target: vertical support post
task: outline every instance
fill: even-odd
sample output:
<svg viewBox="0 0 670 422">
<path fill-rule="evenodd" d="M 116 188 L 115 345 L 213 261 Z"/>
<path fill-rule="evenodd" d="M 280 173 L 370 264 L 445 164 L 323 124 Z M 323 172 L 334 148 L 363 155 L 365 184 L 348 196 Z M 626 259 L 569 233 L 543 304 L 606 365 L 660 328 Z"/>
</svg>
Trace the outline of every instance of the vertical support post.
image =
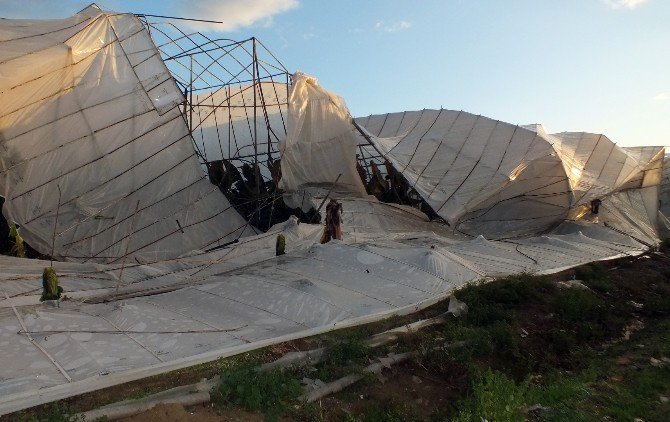
<svg viewBox="0 0 670 422">
<path fill-rule="evenodd" d="M 189 79 L 190 77 L 189 86 L 189 132 L 192 136 L 193 130 L 193 57 L 194 56 L 190 55 L 190 66 Z"/>
<path fill-rule="evenodd" d="M 255 183 L 256 205 L 256 224 L 260 223 L 260 209 L 258 208 L 260 203 L 260 169 L 258 163 L 258 147 L 257 124 L 257 101 L 258 85 L 257 73 L 258 69 L 256 43 L 256 38 L 252 36 L 252 45 L 253 49 L 252 66 L 253 75 L 252 75 L 254 95 L 253 107 L 254 129 L 253 138 L 254 136 L 254 173 Z"/>
<path fill-rule="evenodd" d="M 59 184 L 57 184 L 58 193 L 59 193 L 58 197 L 58 201 L 55 219 L 52 239 L 51 258 L 50 263 L 50 267 L 53 267 L 53 257 L 55 249 L 55 242 L 57 229 L 57 225 L 59 216 L 59 212 L 61 203 L 61 190 Z"/>
<path fill-rule="evenodd" d="M 252 59 L 253 75 L 252 75 L 254 95 L 253 107 L 254 127 L 254 169 L 256 189 L 256 194 L 260 195 L 260 177 L 258 163 L 258 147 L 257 124 L 257 95 L 258 89 L 257 85 L 258 81 L 257 79 L 258 65 L 257 60 L 256 39 L 254 36 L 252 39 L 253 55 Z"/>
<path fill-rule="evenodd" d="M 127 241 L 125 251 L 123 256 L 121 269 L 119 274 L 119 278 L 116 286 L 115 293 L 118 294 L 119 288 L 122 282 L 122 278 L 125 267 L 126 259 L 127 257 L 131 239 L 133 232 L 135 221 L 136 216 L 139 209 L 140 201 L 138 200 L 136 204 L 135 210 L 132 217 L 129 231 L 127 235 Z"/>
<path fill-rule="evenodd" d="M 228 154 L 226 158 L 231 161 L 232 155 L 231 147 L 232 139 L 232 122 L 231 105 L 230 101 L 231 93 L 231 89 L 229 84 L 226 87 L 227 92 L 226 96 L 228 115 Z M 225 171 L 228 171 L 227 167 Z"/>
<path fill-rule="evenodd" d="M 184 102 L 183 115 L 186 121 L 187 125 L 191 125 L 190 124 L 188 120 L 188 108 L 190 104 L 188 87 L 184 87 Z M 190 126 L 189 128 L 189 133 L 190 131 Z"/>
</svg>

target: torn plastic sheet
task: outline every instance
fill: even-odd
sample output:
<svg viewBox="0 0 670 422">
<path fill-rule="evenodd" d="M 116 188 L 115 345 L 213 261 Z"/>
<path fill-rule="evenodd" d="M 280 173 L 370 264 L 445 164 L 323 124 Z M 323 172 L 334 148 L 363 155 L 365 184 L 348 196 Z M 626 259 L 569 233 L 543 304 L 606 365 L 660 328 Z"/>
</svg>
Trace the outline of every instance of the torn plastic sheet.
<svg viewBox="0 0 670 422">
<path fill-rule="evenodd" d="M 0 19 L 4 47 L 0 51 L 0 166 L 0 193 L 5 199 L 2 212 L 8 221 L 20 224 L 26 242 L 43 254 L 70 261 L 120 263 L 127 255 L 149 260 L 175 258 L 193 250 L 216 247 L 256 232 L 219 191 L 204 178 L 180 105 L 184 100 L 144 25 L 132 14 L 107 13 L 92 5 L 71 18 L 42 21 Z"/>
<path fill-rule="evenodd" d="M 587 133 L 569 133 L 549 134 L 539 125 L 517 126 L 462 111 L 440 109 L 393 113 L 357 118 L 356 122 L 361 131 L 361 141 L 369 141 L 405 178 L 434 211 L 448 222 L 455 232 L 473 235 L 482 234 L 491 238 L 504 238 L 538 234 L 551 229 L 566 219 L 579 219 L 585 216 L 590 202 L 597 199 L 621 206 L 616 212 L 624 214 L 636 211 L 633 203 L 615 199 L 623 192 L 642 196 L 646 210 L 643 224 L 651 222 L 653 237 L 657 237 L 657 203 L 655 199 L 661 179 L 663 147 L 621 148 L 604 135 Z M 619 228 L 632 235 L 640 231 L 635 222 Z M 611 223 L 621 226 L 621 218 Z"/>
<path fill-rule="evenodd" d="M 60 309 L 37 304 L 43 261 L 1 257 L 0 297 L 0 368 L 0 414 L 37 404 L 211 360 L 287 340 L 381 319 L 393 314 L 414 312 L 446 297 L 469 281 L 524 272 L 546 273 L 597 260 L 640 254 L 646 247 L 627 236 L 596 224 L 566 223 L 550 234 L 511 241 L 494 241 L 479 237 L 470 239 L 446 237 L 437 224 L 404 212 L 406 223 L 399 219 L 391 232 L 383 211 L 377 218 L 372 212 L 362 224 L 345 227 L 345 242 L 335 241 L 320 246 L 321 226 L 287 222 L 272 231 L 218 251 L 159 262 L 134 263 L 124 270 L 120 296 L 114 296 L 120 270 L 119 265 L 54 263 L 67 293 L 75 299 L 61 302 Z M 353 210 L 388 206 L 356 200 L 342 200 L 344 209 Z M 276 234 L 285 234 L 288 253 L 280 257 L 273 257 Z M 34 343 L 20 330 L 23 323 L 33 339 Z M 107 295 L 108 302 L 95 299 Z"/>
</svg>

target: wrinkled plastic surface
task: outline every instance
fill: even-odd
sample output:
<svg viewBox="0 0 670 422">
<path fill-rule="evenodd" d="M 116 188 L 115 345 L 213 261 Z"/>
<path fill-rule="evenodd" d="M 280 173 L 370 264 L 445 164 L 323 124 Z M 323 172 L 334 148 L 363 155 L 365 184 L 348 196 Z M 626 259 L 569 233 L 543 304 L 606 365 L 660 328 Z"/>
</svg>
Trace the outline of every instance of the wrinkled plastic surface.
<svg viewBox="0 0 670 422">
<path fill-rule="evenodd" d="M 356 148 L 358 140 L 351 122 L 352 118 L 342 98 L 326 90 L 318 85 L 316 79 L 299 71 L 293 77 L 289 101 L 287 133 L 286 139 L 280 143 L 282 177 L 279 186 L 286 191 L 297 191 L 313 185 L 332 185 L 337 181 L 338 188 L 356 195 L 365 195 L 365 190 L 356 170 Z"/>
<path fill-rule="evenodd" d="M 344 240 L 318 244 L 323 226 L 299 224 L 296 218 L 275 226 L 266 234 L 246 237 L 215 251 L 202 251 L 223 231 L 241 222 L 238 214 L 226 212 L 226 201 L 210 203 L 199 197 L 206 183 L 194 175 L 199 171 L 182 119 L 171 105 L 173 91 L 159 89 L 154 97 L 146 85 L 163 83 L 132 76 L 143 66 L 162 72 L 150 50 L 130 50 L 123 41 L 109 44 L 124 52 L 94 55 L 102 64 L 88 66 L 95 75 L 114 75 L 113 81 L 126 81 L 129 91 L 120 90 L 118 83 L 104 89 L 105 80 L 82 71 L 81 78 L 93 77 L 95 89 L 80 91 L 88 85 L 71 84 L 76 66 L 65 63 L 61 82 L 46 84 L 19 97 L 5 96 L 12 108 L 40 111 L 29 104 L 16 105 L 40 94 L 54 97 L 44 101 L 52 117 L 25 115 L 14 125 L 3 125 L 3 144 L 20 152 L 37 150 L 51 158 L 19 178 L 22 156 L 12 163 L 4 151 L 2 188 L 11 203 L 7 216 L 18 219 L 44 248 L 54 216 L 49 213 L 41 232 L 28 220 L 35 212 L 14 188 L 50 184 L 49 177 L 66 169 L 78 177 L 62 177 L 65 199 L 79 195 L 89 201 L 62 202 L 63 222 L 77 222 L 85 208 L 91 217 L 73 233 L 90 235 L 90 244 L 77 250 L 88 257 L 110 241 L 116 258 L 111 262 L 57 262 L 53 264 L 69 299 L 56 307 L 38 302 L 44 261 L 0 257 L 0 414 L 290 339 L 419 310 L 447 296 L 469 281 L 521 273 L 551 273 L 592 261 L 639 254 L 658 241 L 653 219 L 660 182 L 659 149 L 627 151 L 622 165 L 602 161 L 601 173 L 587 152 L 577 154 L 583 142 L 549 137 L 538 128 L 523 128 L 460 112 L 440 111 L 408 112 L 369 118 L 365 121 L 377 147 L 452 226 L 436 223 L 410 207 L 381 203 L 365 194 L 355 169 L 355 130 L 342 99 L 324 91 L 306 76 L 297 75 L 291 98 L 292 117 L 281 160 L 285 186 L 295 193 L 317 187 L 307 200 L 315 204 L 339 173 L 343 176 L 332 194 L 342 203 Z M 69 37 L 80 34 L 91 39 L 80 44 L 96 52 L 95 37 L 127 31 L 145 34 L 134 17 L 125 15 L 99 16 L 94 12 L 46 26 Z M 126 238 L 137 197 L 126 198 L 120 192 L 143 192 L 142 201 L 172 192 L 157 206 L 164 217 L 155 231 L 158 247 L 145 254 Z M 25 136 L 26 150 L 22 150 L 18 131 L 38 132 L 41 124 L 58 134 L 80 129 L 84 141 L 75 154 L 63 155 L 36 135 Z M 146 99 L 147 103 L 129 101 L 101 116 L 69 103 L 86 93 L 95 101 L 114 101 L 97 96 L 108 92 Z M 155 129 L 120 162 L 106 143 L 126 142 L 137 127 L 150 128 L 157 122 L 175 125 L 165 132 Z M 161 183 L 146 190 L 124 184 L 125 176 L 109 177 L 145 153 L 147 168 L 125 181 L 146 180 L 157 172 Z M 38 77 L 62 58 L 64 41 L 51 38 L 40 47 L 50 51 L 43 61 L 31 63 Z M 168 228 L 172 221 L 216 210 L 216 214 L 176 235 Z M 122 131 L 96 131 L 95 118 L 108 119 L 117 112 L 129 118 Z M 561 143 L 562 153 L 589 175 L 588 185 L 570 177 L 554 145 Z M 583 212 L 589 195 L 604 195 L 600 214 Z M 164 166 L 183 157 L 192 163 L 172 179 Z M 54 208 L 54 191 L 44 188 L 35 203 Z M 143 147 L 159 141 L 169 156 L 152 163 L 155 151 Z M 94 36 L 74 29 L 88 19 L 99 27 Z M 275 242 L 279 234 L 284 235 L 287 254 L 275 258 Z M 78 154 L 96 158 L 97 166 L 77 167 Z M 172 199 L 184 193 L 188 214 L 182 216 Z M 31 60 L 17 50 L 3 50 L 6 60 Z M 142 210 L 135 224 L 155 220 L 155 214 Z M 94 199 L 101 202 L 116 200 L 103 211 L 112 218 L 107 222 Z M 129 50 L 139 60 L 134 67 L 122 65 Z M 127 262 L 114 262 L 126 248 L 134 257 Z M 139 231 L 132 241 L 145 241 L 150 232 Z M 57 87 L 74 92 L 72 96 L 48 91 Z M 192 181 L 183 191 L 173 191 L 177 183 Z M 574 222 L 564 220 L 567 213 L 579 210 Z M 132 106 L 151 117 L 144 121 L 137 115 Z M 575 201 L 573 185 L 585 194 Z M 506 239 L 494 240 L 483 231 Z M 17 26 L 15 20 L 0 25 Z M 59 254 L 66 245 L 58 243 Z"/>
<path fill-rule="evenodd" d="M 3 41 L 0 53 L 0 161 L 0 194 L 6 198 L 3 209 L 6 220 L 18 223 L 27 242 L 41 253 L 50 254 L 55 231 L 54 257 L 74 261 L 119 262 L 127 255 L 149 260 L 173 258 L 192 250 L 213 247 L 254 232 L 217 189 L 204 179 L 179 105 L 183 98 L 144 26 L 134 15 L 105 13 L 92 6 L 71 18 L 45 21 L 0 20 L 0 32 Z"/>
<path fill-rule="evenodd" d="M 501 238 L 538 234 L 550 229 L 566 219 L 580 219 L 590 214 L 589 205 L 593 199 L 603 200 L 624 191 L 639 196 L 645 203 L 644 230 L 652 236 L 644 236 L 648 241 L 657 237 L 657 196 L 661 178 L 663 147 L 620 148 L 604 135 L 581 133 L 547 134 L 541 125 L 517 126 L 464 112 L 440 109 L 373 115 L 355 120 L 366 130 L 365 135 L 381 153 L 406 179 L 431 207 L 459 233 Z M 636 213 L 635 205 L 629 201 L 618 201 L 614 198 L 605 202 L 618 208 L 615 213 Z M 616 225 L 629 234 L 638 233 L 638 223 L 635 219 L 627 222 L 610 214 Z"/>
<path fill-rule="evenodd" d="M 553 272 L 591 261 L 640 253 L 646 246 L 625 235 L 599 225 L 566 223 L 550 234 L 511 241 L 493 241 L 480 236 L 472 239 L 448 237 L 443 227 L 411 211 L 363 199 L 342 199 L 344 240 L 318 245 L 323 226 L 300 224 L 293 220 L 273 228 L 269 233 L 249 238 L 219 251 L 160 262 L 128 265 L 122 270 L 120 265 L 68 263 L 54 263 L 64 289 L 74 300 L 62 302 L 60 309 L 37 304 L 43 261 L 0 257 L 0 295 L 11 299 L 0 299 L 0 365 L 3 369 L 0 384 L 0 414 L 39 402 L 44 393 L 64 398 L 77 388 L 91 390 L 105 385 L 107 377 L 124 380 L 155 373 L 287 339 L 320 333 L 356 322 L 377 320 L 398 312 L 410 312 L 425 307 L 469 281 L 524 272 Z M 287 254 L 274 258 L 276 237 L 281 232 L 286 238 Z M 21 321 L 47 355 L 21 333 Z M 69 382 L 49 358 L 53 358 L 73 381 Z M 107 303 L 87 303 L 82 301 L 101 302 L 92 298 L 109 296 Z M 121 295 L 126 298 L 113 300 L 117 284 Z M 12 311 L 14 306 L 22 322 Z"/>
</svg>

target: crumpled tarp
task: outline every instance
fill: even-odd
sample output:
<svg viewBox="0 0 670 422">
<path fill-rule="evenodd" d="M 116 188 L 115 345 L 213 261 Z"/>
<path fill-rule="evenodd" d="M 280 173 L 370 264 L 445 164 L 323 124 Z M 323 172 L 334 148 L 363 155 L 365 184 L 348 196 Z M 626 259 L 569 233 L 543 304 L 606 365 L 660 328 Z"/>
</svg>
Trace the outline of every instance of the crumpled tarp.
<svg viewBox="0 0 670 422">
<path fill-rule="evenodd" d="M 152 260 L 174 258 L 192 250 L 215 247 L 256 232 L 233 208 L 217 188 L 204 179 L 180 105 L 183 98 L 144 25 L 132 14 L 105 13 L 93 5 L 70 18 L 43 21 L 1 19 L 0 80 L 0 193 L 5 199 L 3 213 L 7 220 L 19 224 L 26 242 L 43 254 L 54 255 L 56 259 L 110 263 L 123 261 L 126 255 Z"/>
</svg>

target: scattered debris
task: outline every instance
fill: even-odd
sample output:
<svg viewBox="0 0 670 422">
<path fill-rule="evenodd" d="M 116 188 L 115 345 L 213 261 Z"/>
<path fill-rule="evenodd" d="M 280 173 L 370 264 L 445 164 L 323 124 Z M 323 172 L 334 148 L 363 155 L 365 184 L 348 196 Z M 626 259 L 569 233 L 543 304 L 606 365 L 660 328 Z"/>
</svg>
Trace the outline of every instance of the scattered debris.
<svg viewBox="0 0 670 422">
<path fill-rule="evenodd" d="M 375 374 L 380 373 L 383 367 L 389 368 L 393 365 L 403 362 L 413 357 L 418 355 L 418 352 L 408 352 L 400 354 L 391 354 L 385 358 L 380 358 L 378 363 L 374 363 L 364 368 L 362 373 L 348 375 L 335 381 L 328 383 L 321 388 L 307 393 L 299 398 L 308 402 L 313 402 L 334 393 L 338 392 L 364 378 L 365 373 Z"/>
<path fill-rule="evenodd" d="M 664 365 L 664 362 L 661 360 L 657 359 L 653 357 L 650 357 L 649 361 L 652 366 L 659 367 Z"/>
<path fill-rule="evenodd" d="M 588 286 L 584 285 L 582 281 L 574 279 L 575 280 L 560 281 L 556 282 L 559 289 L 572 289 L 570 288 L 585 290 L 590 290 Z"/>
<path fill-rule="evenodd" d="M 74 420 L 89 421 L 93 421 L 101 419 L 110 420 L 114 420 L 134 415 L 148 410 L 160 404 L 177 403 L 187 406 L 209 402 L 210 400 L 210 392 L 220 381 L 219 377 L 217 376 L 209 380 L 204 379 L 195 384 L 177 387 L 145 397 L 141 399 L 131 399 L 101 407 L 101 408 L 74 415 Z"/>
<path fill-rule="evenodd" d="M 644 322 L 638 319 L 635 319 L 623 329 L 623 331 L 622 340 L 627 341 L 629 340 L 631 335 L 635 332 L 643 329 L 645 325 L 644 326 Z"/>
<path fill-rule="evenodd" d="M 538 403 L 529 407 L 526 409 L 526 413 L 543 413 L 551 411 L 551 408 L 549 407 L 544 406 Z"/>
<path fill-rule="evenodd" d="M 446 312 L 450 313 L 456 317 L 458 317 L 468 312 L 468 307 L 466 303 L 460 301 L 453 295 L 451 295 L 449 300 L 448 311 Z"/>
<path fill-rule="evenodd" d="M 624 365 L 628 365 L 631 363 L 631 359 L 629 357 L 625 356 L 621 356 L 616 359 L 616 363 L 619 365 L 623 366 Z"/>
</svg>

